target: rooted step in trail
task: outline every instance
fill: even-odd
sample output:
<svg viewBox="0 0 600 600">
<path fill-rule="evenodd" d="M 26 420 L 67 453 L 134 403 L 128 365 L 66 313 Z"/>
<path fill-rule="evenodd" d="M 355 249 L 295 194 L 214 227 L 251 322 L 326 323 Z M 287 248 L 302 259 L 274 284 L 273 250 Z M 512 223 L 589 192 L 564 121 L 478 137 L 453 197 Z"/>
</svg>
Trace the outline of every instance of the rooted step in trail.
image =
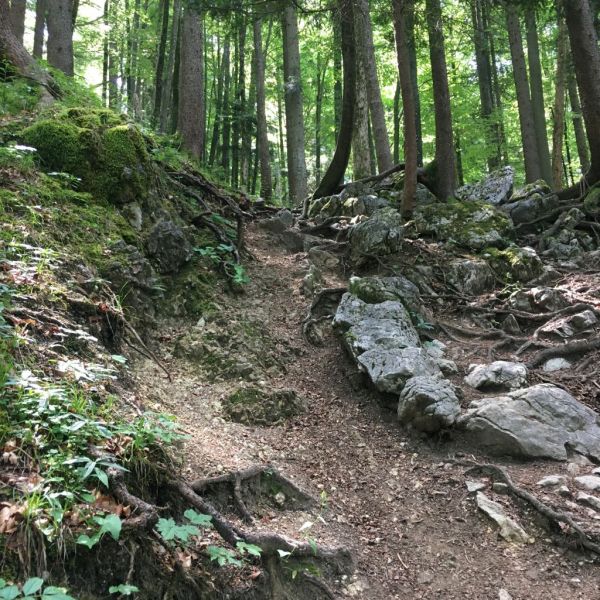
<svg viewBox="0 0 600 600">
<path fill-rule="evenodd" d="M 490 461 L 464 440 L 462 434 L 444 432 L 432 437 L 401 428 L 379 392 L 368 387 L 325 320 L 318 323 L 322 345 L 314 346 L 301 334 L 310 302 L 300 291 L 309 268 L 305 252 L 290 252 L 276 236 L 253 224 L 245 239 L 253 258 L 248 267 L 250 282 L 244 295 L 222 301 L 211 319 L 191 325 L 165 324 L 160 333 L 162 358 L 174 380 L 169 383 L 150 361 L 139 364 L 135 371 L 140 397 L 147 397 L 150 406 L 175 413 L 189 436 L 184 448 L 186 479 L 202 479 L 220 489 L 212 492 L 234 521 L 253 520 L 248 526 L 258 531 L 270 530 L 325 547 L 345 547 L 355 559 L 355 572 L 348 576 L 323 571 L 318 574 L 329 581 L 337 596 L 366 599 L 451 598 L 594 598 L 600 593 L 594 557 L 560 543 L 560 528 L 552 534 L 539 525 L 539 512 L 526 502 L 513 501 L 501 476 L 491 480 L 488 472 L 464 474 L 472 465 Z M 535 485 L 543 476 L 560 473 L 565 482 L 592 469 L 574 458 L 570 463 L 498 461 L 517 485 L 530 489 L 536 496 L 546 496 L 550 488 Z M 294 491 L 255 482 L 235 490 L 240 481 L 228 473 L 256 473 L 256 465 L 271 465 L 316 500 L 316 504 L 296 502 Z M 293 390 L 268 405 L 273 424 L 266 424 L 258 409 L 234 414 L 242 423 L 230 422 L 227 412 L 231 396 L 241 389 L 251 389 L 268 399 L 274 390 Z M 526 540 L 506 541 L 494 521 L 478 508 L 481 494 L 493 497 L 503 523 L 508 519 L 526 532 Z M 460 370 L 490 347 L 485 340 L 473 347 L 447 340 Z M 327 274 L 327 289 L 347 285 L 341 269 Z M 288 413 L 290 396 L 300 399 Z M 249 512 L 239 505 L 238 491 Z M 207 339 L 218 340 L 217 346 L 206 343 Z"/>
</svg>

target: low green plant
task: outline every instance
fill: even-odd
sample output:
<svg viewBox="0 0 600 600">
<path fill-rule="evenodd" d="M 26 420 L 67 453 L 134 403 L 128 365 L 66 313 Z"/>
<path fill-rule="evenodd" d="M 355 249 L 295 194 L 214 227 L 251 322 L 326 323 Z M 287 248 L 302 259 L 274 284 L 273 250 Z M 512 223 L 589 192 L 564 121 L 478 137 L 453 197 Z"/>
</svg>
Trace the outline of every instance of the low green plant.
<svg viewBox="0 0 600 600">
<path fill-rule="evenodd" d="M 77 539 L 77 543 L 85 546 L 89 549 L 93 548 L 103 538 L 105 534 L 109 534 L 115 541 L 118 541 L 121 531 L 122 524 L 120 518 L 114 514 L 109 514 L 104 516 L 94 516 L 92 520 L 94 524 L 99 526 L 98 530 L 91 536 L 84 534 L 79 535 Z"/>
<path fill-rule="evenodd" d="M 194 248 L 194 251 L 203 257 L 208 259 L 216 265 L 221 265 L 224 271 L 234 284 L 239 285 L 244 285 L 250 282 L 243 265 L 239 264 L 234 258 L 234 249 L 233 245 L 221 243 L 216 246 L 209 245 L 207 246 Z M 220 217 L 219 215 L 212 215 L 213 218 Z"/>
<path fill-rule="evenodd" d="M 120 584 L 116 586 L 109 586 L 109 594 L 119 594 L 124 596 L 128 596 L 133 594 L 139 592 L 139 590 L 136 586 L 128 584 Z"/>
<path fill-rule="evenodd" d="M 46 600 L 76 600 L 68 594 L 66 589 L 53 586 L 45 586 L 42 578 L 34 577 L 29 579 L 21 586 L 15 584 L 11 584 L 0 578 L 0 600 L 16 600 L 14 599 L 31 600 L 37 599 Z"/>
</svg>

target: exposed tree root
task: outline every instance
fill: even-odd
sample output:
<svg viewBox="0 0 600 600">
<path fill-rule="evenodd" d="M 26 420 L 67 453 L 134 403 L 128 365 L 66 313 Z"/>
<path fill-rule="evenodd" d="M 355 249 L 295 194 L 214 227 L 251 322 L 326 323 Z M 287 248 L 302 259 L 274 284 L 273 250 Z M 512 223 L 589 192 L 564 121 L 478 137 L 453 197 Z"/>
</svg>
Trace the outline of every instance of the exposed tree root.
<svg viewBox="0 0 600 600">
<path fill-rule="evenodd" d="M 575 523 L 571 517 L 565 513 L 555 510 L 541 501 L 535 496 L 529 492 L 515 485 L 506 471 L 496 465 L 486 464 L 473 466 L 466 471 L 464 475 L 480 475 L 487 476 L 498 482 L 505 484 L 512 495 L 524 501 L 532 507 L 540 514 L 547 519 L 555 531 L 573 535 L 580 546 L 596 554 L 600 555 L 600 545 L 591 539 L 581 527 Z"/>
<path fill-rule="evenodd" d="M 590 340 L 574 342 L 568 343 L 547 348 L 543 350 L 531 358 L 527 365 L 528 368 L 534 368 L 542 364 L 546 361 L 552 358 L 568 356 L 575 354 L 583 354 L 600 348 L 600 337 L 596 337 Z"/>
</svg>

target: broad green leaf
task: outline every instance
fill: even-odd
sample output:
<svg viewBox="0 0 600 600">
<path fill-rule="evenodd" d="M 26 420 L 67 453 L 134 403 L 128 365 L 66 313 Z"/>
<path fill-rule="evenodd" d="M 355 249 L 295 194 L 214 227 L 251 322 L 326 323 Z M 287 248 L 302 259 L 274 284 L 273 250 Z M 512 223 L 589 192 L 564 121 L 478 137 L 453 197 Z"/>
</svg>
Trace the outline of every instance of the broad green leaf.
<svg viewBox="0 0 600 600">
<path fill-rule="evenodd" d="M 5 600 L 13 600 L 19 596 L 20 592 L 19 588 L 15 585 L 9 585 L 11 586 L 6 586 L 0 589 L 0 599 Z"/>
<path fill-rule="evenodd" d="M 118 516 L 114 514 L 110 514 L 102 519 L 100 532 L 101 534 L 107 532 L 112 536 L 114 540 L 118 540 L 119 538 L 122 526 L 122 522 Z"/>
<path fill-rule="evenodd" d="M 257 545 L 249 544 L 245 542 L 238 542 L 236 545 L 237 550 L 242 554 L 248 554 L 253 556 L 260 557 L 262 553 L 262 549 Z"/>
<path fill-rule="evenodd" d="M 162 518 L 158 520 L 156 528 L 164 540 L 169 541 L 175 539 L 176 531 L 177 526 L 174 520 L 170 518 L 166 519 Z"/>
<path fill-rule="evenodd" d="M 139 592 L 139 590 L 136 586 L 127 584 L 120 584 L 116 586 L 111 586 L 109 589 L 109 593 L 112 594 L 118 593 L 124 595 L 130 595 Z"/>
<path fill-rule="evenodd" d="M 22 591 L 23 595 L 28 596 L 34 594 L 40 590 L 43 585 L 44 581 L 43 579 L 34 577 L 27 580 L 23 586 Z"/>
<path fill-rule="evenodd" d="M 192 509 L 185 510 L 184 516 L 195 525 L 202 527 L 207 528 L 212 526 L 212 518 L 210 515 L 202 514 L 197 512 Z"/>
<path fill-rule="evenodd" d="M 105 472 L 98 468 L 94 469 L 94 473 L 97 479 L 107 488 L 109 487 L 109 483 L 107 474 Z"/>
<path fill-rule="evenodd" d="M 76 543 L 87 547 L 90 549 L 94 547 L 99 541 L 101 537 L 100 533 L 97 533 L 91 537 L 85 534 L 82 534 L 77 538 Z"/>
</svg>

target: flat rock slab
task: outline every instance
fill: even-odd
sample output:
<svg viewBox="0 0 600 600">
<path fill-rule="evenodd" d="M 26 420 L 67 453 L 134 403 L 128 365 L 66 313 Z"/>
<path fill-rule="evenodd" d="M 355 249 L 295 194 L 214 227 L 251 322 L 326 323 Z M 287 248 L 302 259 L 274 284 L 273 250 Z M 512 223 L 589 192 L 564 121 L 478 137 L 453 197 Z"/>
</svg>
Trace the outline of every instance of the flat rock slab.
<svg viewBox="0 0 600 600">
<path fill-rule="evenodd" d="M 476 389 L 484 391 L 511 391 L 526 386 L 527 370 L 526 366 L 520 363 L 505 361 L 496 361 L 492 363 L 480 365 L 475 364 L 470 365 L 468 374 L 464 379 L 465 383 Z"/>
<path fill-rule="evenodd" d="M 472 443 L 494 454 L 567 460 L 569 455 L 567 449 L 600 461 L 600 431 L 598 414 L 582 404 L 561 388 L 548 384 L 540 384 L 501 396 L 485 398 L 472 402 L 464 415 L 457 422 L 467 433 Z"/>
<path fill-rule="evenodd" d="M 529 543 L 530 537 L 520 525 L 513 519 L 507 516 L 502 506 L 489 498 L 481 492 L 477 492 L 476 498 L 476 502 L 479 509 L 498 525 L 500 536 L 507 541 L 515 543 Z"/>
<path fill-rule="evenodd" d="M 600 476 L 594 475 L 587 475 L 585 476 L 580 476 L 575 478 L 576 485 L 580 488 L 586 489 L 590 491 L 600 491 Z"/>
</svg>

